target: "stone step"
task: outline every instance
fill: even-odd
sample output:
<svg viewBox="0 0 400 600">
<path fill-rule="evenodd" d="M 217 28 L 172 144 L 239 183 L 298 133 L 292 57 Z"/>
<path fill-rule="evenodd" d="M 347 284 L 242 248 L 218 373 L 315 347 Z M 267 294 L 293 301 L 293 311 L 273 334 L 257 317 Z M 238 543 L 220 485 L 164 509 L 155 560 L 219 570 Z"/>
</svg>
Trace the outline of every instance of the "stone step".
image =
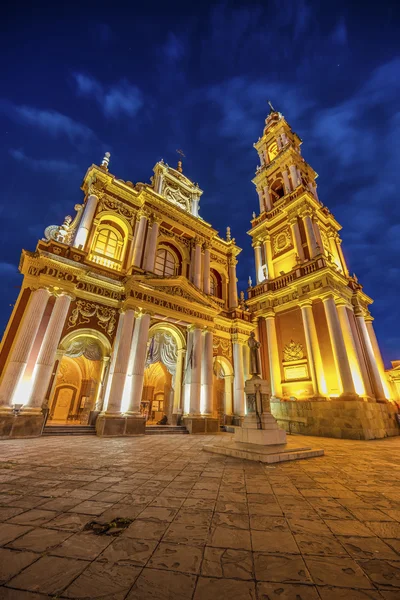
<svg viewBox="0 0 400 600">
<path fill-rule="evenodd" d="M 44 428 L 43 435 L 46 436 L 66 436 L 89 435 L 96 435 L 95 426 L 78 426 L 80 425 L 63 426 L 59 426 L 47 426 Z"/>
<path fill-rule="evenodd" d="M 189 433 L 184 426 L 171 426 L 165 425 L 167 426 L 147 426 L 145 431 L 146 435 L 160 435 L 158 434 L 165 435 L 187 434 Z"/>
</svg>

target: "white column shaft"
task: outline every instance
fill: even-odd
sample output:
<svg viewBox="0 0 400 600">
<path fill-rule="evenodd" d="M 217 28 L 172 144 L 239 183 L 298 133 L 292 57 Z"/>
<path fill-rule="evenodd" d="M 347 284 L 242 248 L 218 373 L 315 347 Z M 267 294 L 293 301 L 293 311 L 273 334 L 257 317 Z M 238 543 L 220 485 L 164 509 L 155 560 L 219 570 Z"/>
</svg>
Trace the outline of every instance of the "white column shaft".
<svg viewBox="0 0 400 600">
<path fill-rule="evenodd" d="M 175 375 L 175 382 L 173 404 L 173 414 L 181 413 L 182 409 L 182 380 L 184 360 L 186 352 L 185 349 L 179 349 L 177 353 L 177 363 Z"/>
<path fill-rule="evenodd" d="M 201 395 L 202 403 L 201 409 L 202 414 L 212 415 L 213 405 L 213 332 L 206 330 L 203 337 L 203 349 Z"/>
<path fill-rule="evenodd" d="M 304 225 L 306 234 L 307 242 L 310 254 L 310 258 L 314 258 L 317 254 L 317 244 L 315 234 L 311 217 L 309 215 L 305 215 L 303 218 Z"/>
<path fill-rule="evenodd" d="M 269 280 L 274 279 L 274 269 L 272 257 L 272 250 L 270 238 L 269 237 L 265 240 L 264 247 L 265 255 L 267 266 L 268 274 L 268 278 Z"/>
<path fill-rule="evenodd" d="M 201 379 L 202 347 L 202 332 L 200 328 L 196 327 L 193 330 L 193 350 L 191 358 L 190 396 L 190 414 L 196 415 L 200 414 Z"/>
<path fill-rule="evenodd" d="M 193 330 L 188 328 L 187 333 L 187 341 L 186 339 L 187 348 L 185 362 L 185 366 L 183 382 L 184 411 L 184 414 L 190 414 L 190 399 L 191 377 L 191 362 L 193 354 Z"/>
<path fill-rule="evenodd" d="M 245 410 L 244 373 L 242 344 L 238 342 L 233 342 L 233 352 L 234 374 L 234 413 L 239 416 L 244 416 L 246 411 Z"/>
<path fill-rule="evenodd" d="M 132 352 L 134 352 L 134 358 L 132 374 L 132 381 L 128 414 L 140 414 L 140 406 L 143 389 L 144 375 L 147 351 L 147 345 L 151 315 L 146 313 L 137 319 L 136 323 L 138 330 L 132 341 Z"/>
<path fill-rule="evenodd" d="M 13 397 L 18 385 L 21 381 L 31 353 L 50 294 L 48 290 L 44 289 L 37 289 L 32 294 L 22 319 L 22 322 L 16 334 L 16 340 L 11 351 L 9 362 L 6 366 L 2 381 L 0 387 L 0 407 L 10 407 L 13 402 Z"/>
<path fill-rule="evenodd" d="M 282 173 L 284 184 L 284 186 L 285 194 L 289 194 L 292 190 L 291 189 L 289 177 L 287 170 L 283 170 Z"/>
<path fill-rule="evenodd" d="M 262 260 L 261 245 L 259 244 L 254 246 L 255 260 L 256 278 L 256 282 L 259 283 L 264 280 L 264 278 L 262 272 Z"/>
<path fill-rule="evenodd" d="M 289 169 L 290 171 L 291 180 L 293 189 L 297 188 L 299 184 L 298 178 L 298 174 L 297 169 L 295 165 L 290 165 Z"/>
<path fill-rule="evenodd" d="M 229 265 L 229 308 L 236 308 L 238 305 L 237 284 L 236 271 L 236 266 L 233 261 Z"/>
<path fill-rule="evenodd" d="M 50 383 L 51 376 L 56 356 L 57 349 L 68 312 L 72 298 L 65 294 L 60 295 L 62 296 L 57 297 L 46 331 L 37 360 L 34 372 L 34 385 L 28 403 L 28 408 L 40 409 L 43 403 L 47 389 Z"/>
<path fill-rule="evenodd" d="M 291 231 L 292 231 L 292 235 L 296 252 L 302 262 L 305 259 L 304 252 L 302 244 L 300 232 L 298 223 L 299 222 L 295 221 L 290 223 Z"/>
<path fill-rule="evenodd" d="M 111 385 L 109 399 L 107 409 L 107 413 L 120 413 L 121 411 L 122 400 L 126 376 L 127 374 L 132 335 L 135 319 L 134 310 L 130 309 L 125 312 L 123 327 L 120 337 Z"/>
<path fill-rule="evenodd" d="M 157 243 L 158 236 L 159 230 L 159 222 L 154 222 L 147 240 L 146 247 L 145 259 L 143 267 L 145 271 L 153 272 L 155 263 Z"/>
<path fill-rule="evenodd" d="M 263 188 L 264 194 L 264 200 L 265 210 L 268 211 L 272 210 L 272 201 L 270 192 L 268 186 L 266 186 Z"/>
<path fill-rule="evenodd" d="M 203 280 L 203 289 L 204 293 L 209 294 L 210 294 L 210 249 L 206 247 L 204 253 L 204 259 Z"/>
<path fill-rule="evenodd" d="M 315 323 L 311 304 L 301 306 L 302 317 L 306 341 L 308 359 L 315 395 L 319 396 L 326 393 L 326 386 L 322 361 Z"/>
<path fill-rule="evenodd" d="M 358 394 L 363 395 L 366 387 L 364 382 L 358 357 L 357 349 L 353 335 L 346 306 L 344 305 L 338 305 L 337 310 L 348 357 L 349 361 L 355 389 Z"/>
<path fill-rule="evenodd" d="M 355 395 L 356 393 L 350 367 L 343 336 L 335 303 L 333 297 L 324 298 L 323 300 L 324 307 L 328 325 L 334 360 L 339 381 L 342 385 L 344 395 L 345 394 Z"/>
<path fill-rule="evenodd" d="M 113 347 L 110 365 L 107 380 L 105 393 L 104 398 L 103 410 L 106 410 L 109 399 L 112 381 L 117 357 L 119 344 L 122 332 L 125 315 L 125 313 L 121 313 L 119 317 L 117 329 Z"/>
<path fill-rule="evenodd" d="M 356 318 L 363 343 L 367 356 L 368 364 L 370 368 L 370 372 L 374 391 L 376 399 L 385 399 L 385 390 L 384 390 L 373 348 L 366 324 L 363 316 L 359 314 Z"/>
<path fill-rule="evenodd" d="M 259 205 L 260 213 L 263 213 L 265 210 L 265 205 L 264 201 L 263 192 L 261 189 L 258 189 L 257 192 L 259 200 Z"/>
<path fill-rule="evenodd" d="M 196 243 L 195 249 L 194 264 L 194 272 L 193 281 L 194 285 L 200 289 L 201 287 L 201 247 L 200 243 Z"/>
<path fill-rule="evenodd" d="M 145 215 L 140 216 L 139 224 L 137 229 L 137 233 L 134 239 L 134 246 L 133 255 L 132 262 L 133 260 L 133 265 L 137 267 L 141 267 L 144 248 L 144 240 L 146 231 L 147 219 Z"/>
<path fill-rule="evenodd" d="M 73 245 L 78 248 L 80 245 L 84 249 L 86 244 L 93 221 L 94 216 L 99 200 L 97 196 L 91 193 L 88 198 L 80 221 Z"/>
<path fill-rule="evenodd" d="M 268 353 L 271 382 L 271 395 L 277 398 L 282 397 L 281 375 L 279 354 L 275 319 L 275 315 L 270 315 L 265 318 L 266 322 L 266 329 L 268 344 Z"/>
<path fill-rule="evenodd" d="M 324 248 L 319 225 L 318 223 L 315 219 L 313 222 L 313 227 L 317 245 L 318 245 L 320 253 L 324 253 Z"/>
</svg>

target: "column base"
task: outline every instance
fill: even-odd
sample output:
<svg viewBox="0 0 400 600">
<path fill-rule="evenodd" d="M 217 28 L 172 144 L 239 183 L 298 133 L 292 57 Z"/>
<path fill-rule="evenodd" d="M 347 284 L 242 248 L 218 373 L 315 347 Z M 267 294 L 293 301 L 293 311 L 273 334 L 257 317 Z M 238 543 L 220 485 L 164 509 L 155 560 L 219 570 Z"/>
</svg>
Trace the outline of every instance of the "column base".
<svg viewBox="0 0 400 600">
<path fill-rule="evenodd" d="M 183 417 L 183 422 L 186 428 L 189 432 L 194 434 L 203 433 L 211 434 L 212 433 L 217 433 L 219 430 L 219 424 L 218 419 L 210 417 L 197 416 L 193 415 L 187 415 Z"/>
<path fill-rule="evenodd" d="M 343 393 L 336 399 L 340 400 L 349 401 L 354 401 L 361 400 L 360 396 L 358 394 L 348 393 Z"/>
<path fill-rule="evenodd" d="M 45 418 L 41 410 L 40 413 L 36 414 L 23 413 L 17 414 L 0 412 L 0 439 L 31 438 L 40 437 L 42 434 Z"/>
<path fill-rule="evenodd" d="M 286 433 L 284 430 L 280 429 L 274 416 L 270 413 L 266 412 L 261 415 L 260 418 L 262 429 L 259 429 L 259 421 L 256 415 L 253 412 L 245 417 L 241 428 L 235 429 L 234 441 L 250 444 L 265 445 L 273 445 L 286 444 Z"/>
<path fill-rule="evenodd" d="M 96 434 L 101 437 L 122 437 L 136 435 L 141 435 L 145 434 L 145 417 L 132 416 L 121 414 L 109 414 L 105 413 L 99 415 L 96 422 Z"/>
</svg>

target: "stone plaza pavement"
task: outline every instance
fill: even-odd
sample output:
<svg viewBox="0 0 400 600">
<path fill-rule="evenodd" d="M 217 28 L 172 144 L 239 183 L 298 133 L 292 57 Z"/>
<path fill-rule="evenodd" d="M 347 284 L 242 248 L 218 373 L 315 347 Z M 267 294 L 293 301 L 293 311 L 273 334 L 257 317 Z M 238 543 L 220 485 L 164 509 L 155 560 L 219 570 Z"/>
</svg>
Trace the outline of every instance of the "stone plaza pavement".
<svg viewBox="0 0 400 600">
<path fill-rule="evenodd" d="M 0 600 L 42 600 L 46 598 L 91 598 L 141 600 L 318 600 L 400 599 L 400 437 L 371 442 L 298 437 L 300 444 L 324 448 L 326 456 L 272 466 L 213 455 L 201 450 L 218 436 L 176 436 L 106 439 L 91 437 L 62 437 L 0 442 Z M 118 517 L 133 520 L 125 530 L 112 527 L 101 536 L 83 528 L 92 521 L 110 523 Z"/>
</svg>

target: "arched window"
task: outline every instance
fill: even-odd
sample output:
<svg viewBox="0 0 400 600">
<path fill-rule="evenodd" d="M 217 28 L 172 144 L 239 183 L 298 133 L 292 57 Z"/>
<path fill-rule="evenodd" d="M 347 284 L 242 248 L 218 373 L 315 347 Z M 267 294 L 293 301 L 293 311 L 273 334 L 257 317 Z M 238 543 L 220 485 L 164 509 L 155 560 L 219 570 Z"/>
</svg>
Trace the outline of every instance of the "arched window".
<svg viewBox="0 0 400 600">
<path fill-rule="evenodd" d="M 210 269 L 210 294 L 221 299 L 222 299 L 222 280 L 220 275 L 214 269 Z"/>
<path fill-rule="evenodd" d="M 173 253 L 169 250 L 165 248 L 160 248 L 157 252 L 156 256 L 154 273 L 158 275 L 165 277 L 172 277 L 176 275 L 177 271 L 177 262 L 176 258 Z"/>
<path fill-rule="evenodd" d="M 282 179 L 278 179 L 272 184 L 271 188 L 271 192 L 273 197 L 273 201 L 276 201 L 281 198 L 285 196 L 285 192 L 283 183 Z"/>
<path fill-rule="evenodd" d="M 101 222 L 98 227 L 94 239 L 90 256 L 90 260 L 107 267 L 117 270 L 121 270 L 122 264 L 124 245 L 124 237 L 118 226 L 110 225 L 112 224 Z"/>
</svg>

